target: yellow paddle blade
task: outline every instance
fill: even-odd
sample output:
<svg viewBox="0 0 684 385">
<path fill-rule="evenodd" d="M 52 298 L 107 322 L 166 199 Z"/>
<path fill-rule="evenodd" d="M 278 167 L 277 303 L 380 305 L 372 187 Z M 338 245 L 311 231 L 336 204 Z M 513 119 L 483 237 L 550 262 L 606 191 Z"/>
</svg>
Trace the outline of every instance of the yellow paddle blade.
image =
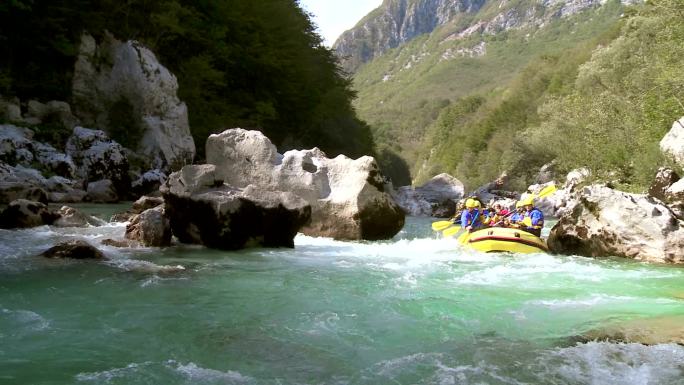
<svg viewBox="0 0 684 385">
<path fill-rule="evenodd" d="M 449 228 L 443 231 L 444 238 L 445 237 L 450 237 L 454 235 L 460 231 L 461 229 L 461 227 L 457 225 L 456 226 Z"/>
<path fill-rule="evenodd" d="M 522 224 L 523 224 L 528 227 L 531 227 L 532 225 L 531 219 L 530 217 L 526 217 L 522 220 Z"/>
<path fill-rule="evenodd" d="M 538 195 L 537 193 L 537 198 L 542 198 L 547 196 L 557 191 L 557 187 L 554 185 L 549 185 L 540 191 Z"/>
<path fill-rule="evenodd" d="M 467 244 L 471 233 L 466 231 L 457 238 L 457 242 L 460 244 Z"/>
<path fill-rule="evenodd" d="M 431 226 L 434 231 L 441 231 L 446 229 L 452 225 L 454 224 L 452 223 L 454 222 L 446 220 L 448 221 L 441 221 L 433 222 Z"/>
</svg>

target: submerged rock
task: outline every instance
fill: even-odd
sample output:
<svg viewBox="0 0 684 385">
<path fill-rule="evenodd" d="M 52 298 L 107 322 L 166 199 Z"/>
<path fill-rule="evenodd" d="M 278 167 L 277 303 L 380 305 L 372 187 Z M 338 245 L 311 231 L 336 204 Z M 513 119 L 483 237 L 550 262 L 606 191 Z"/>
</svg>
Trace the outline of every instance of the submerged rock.
<svg viewBox="0 0 684 385">
<path fill-rule="evenodd" d="M 171 175 L 161 190 L 164 197 L 166 213 L 169 217 L 173 233 L 181 242 L 203 244 L 209 247 L 229 250 L 243 248 L 253 243 L 270 247 L 294 247 L 294 236 L 311 219 L 311 206 L 304 200 L 292 193 L 286 192 L 268 191 L 252 186 L 237 188 L 224 184 L 214 165 L 190 165 Z"/>
<path fill-rule="evenodd" d="M 108 239 L 103 239 L 101 242 L 102 245 L 115 247 L 120 248 L 133 248 L 140 247 L 140 246 L 139 242 L 133 240 L 125 239 L 116 239 L 106 238 Z"/>
<path fill-rule="evenodd" d="M 41 254 L 41 256 L 48 258 L 60 258 L 83 259 L 106 259 L 103 253 L 87 242 L 82 240 L 72 240 L 60 243 L 52 247 Z"/>
<path fill-rule="evenodd" d="M 580 337 L 580 341 L 591 341 L 595 340 L 622 343 L 637 343 L 647 345 L 667 344 L 671 343 L 684 345 L 684 315 L 672 315 L 652 318 L 638 319 L 614 323 L 610 325 L 587 332 Z"/>
<path fill-rule="evenodd" d="M 7 208 L 0 213 L 0 228 L 8 229 L 19 228 L 28 228 L 52 224 L 59 216 L 49 211 L 47 205 L 42 203 L 23 199 L 12 201 Z"/>
<path fill-rule="evenodd" d="M 216 166 L 217 177 L 229 185 L 241 189 L 253 184 L 255 191 L 289 191 L 304 199 L 311 207 L 311 223 L 301 230 L 307 235 L 332 237 L 338 239 L 388 239 L 403 228 L 405 214 L 385 189 L 384 179 L 374 158 L 367 156 L 354 160 L 342 155 L 330 160 L 318 149 L 288 151 L 281 156 L 269 139 L 259 132 L 240 129 L 232 129 L 209 137 L 206 147 L 207 162 Z"/>
<path fill-rule="evenodd" d="M 548 245 L 552 252 L 597 257 L 616 256 L 654 262 L 684 263 L 684 222 L 680 221 L 667 206 L 649 196 L 625 193 L 600 185 L 592 185 L 579 190 L 574 197 L 576 203 L 570 212 L 563 215 L 552 229 L 548 241 Z"/>
</svg>

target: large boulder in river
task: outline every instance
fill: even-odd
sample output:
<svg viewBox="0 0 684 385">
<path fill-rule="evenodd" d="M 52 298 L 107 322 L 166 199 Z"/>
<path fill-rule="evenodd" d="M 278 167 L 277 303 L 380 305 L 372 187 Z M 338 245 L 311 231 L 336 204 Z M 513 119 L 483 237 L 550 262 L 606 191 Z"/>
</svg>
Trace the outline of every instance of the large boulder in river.
<svg viewBox="0 0 684 385">
<path fill-rule="evenodd" d="M 576 191 L 575 198 L 576 203 L 571 211 L 563 215 L 552 229 L 548 241 L 549 247 L 553 252 L 598 257 L 617 256 L 655 262 L 684 263 L 684 222 L 678 220 L 671 210 L 661 202 L 645 195 L 629 194 L 600 185 L 591 185 Z"/>
<path fill-rule="evenodd" d="M 424 216 L 449 217 L 454 215 L 456 202 L 462 198 L 464 193 L 464 186 L 462 182 L 448 174 L 443 173 L 434 177 L 424 184 L 414 189 L 409 186 L 405 186 L 399 187 L 393 195 L 397 203 L 407 214 L 415 216 Z"/>
<path fill-rule="evenodd" d="M 49 211 L 47 206 L 42 203 L 23 199 L 19 199 L 10 203 L 8 207 L 4 209 L 0 215 L 0 228 L 8 229 L 19 228 L 28 228 L 52 224 L 59 216 Z"/>
<path fill-rule="evenodd" d="M 82 36 L 79 54 L 75 67 L 73 81 L 73 104 L 76 115 L 81 119 L 84 125 L 102 128 L 116 138 L 120 138 L 123 144 L 145 155 L 150 167 L 174 171 L 186 164 L 191 163 L 195 153 L 195 145 L 189 129 L 187 106 L 177 96 L 178 85 L 176 77 L 160 64 L 153 53 L 136 41 L 120 42 L 107 32 L 98 46 L 93 37 L 86 34 Z"/>
<path fill-rule="evenodd" d="M 671 129 L 663 138 L 660 142 L 661 151 L 666 155 L 671 157 L 682 167 L 684 167 L 684 116 L 679 120 L 674 122 Z"/>
<path fill-rule="evenodd" d="M 243 248 L 253 243 L 269 247 L 294 247 L 294 237 L 301 227 L 307 224 L 311 217 L 311 207 L 305 200 L 290 192 L 269 191 L 250 185 L 243 188 L 238 188 L 225 184 L 215 165 L 189 165 L 170 175 L 168 180 L 161 188 L 165 203 L 165 212 L 170 220 L 173 233 L 181 242 L 203 244 L 209 247 L 230 250 Z"/>
<path fill-rule="evenodd" d="M 281 156 L 268 138 L 258 131 L 249 131 L 237 128 L 210 136 L 206 145 L 207 162 L 216 165 L 217 175 L 229 185 L 237 187 L 252 185 L 262 191 L 290 191 L 307 201 L 312 207 L 311 223 L 301 231 L 308 235 L 332 237 L 338 239 L 386 239 L 392 237 L 403 227 L 405 214 L 385 190 L 384 179 L 374 158 L 367 156 L 354 160 L 342 155 L 330 160 L 319 148 L 308 150 L 290 150 Z"/>
</svg>

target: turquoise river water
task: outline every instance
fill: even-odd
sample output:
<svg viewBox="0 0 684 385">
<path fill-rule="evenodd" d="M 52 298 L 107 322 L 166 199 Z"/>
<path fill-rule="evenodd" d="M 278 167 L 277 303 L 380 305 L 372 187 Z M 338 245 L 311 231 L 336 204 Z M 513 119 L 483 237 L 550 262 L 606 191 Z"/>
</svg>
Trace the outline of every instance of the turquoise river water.
<svg viewBox="0 0 684 385">
<path fill-rule="evenodd" d="M 451 240 L 434 238 L 427 219 L 409 218 L 403 231 L 389 242 L 346 242 L 297 235 L 295 249 L 252 249 L 235 252 L 209 250 L 196 246 L 133 250 L 101 247 L 111 260 L 104 262 L 55 261 L 35 256 L 59 240 L 77 237 L 97 244 L 102 238 L 123 237 L 124 225 L 82 229 L 43 228 L 17 231 L 0 230 L 0 384 L 684 384 L 684 347 L 672 344 L 650 346 L 601 342 L 577 343 L 576 336 L 610 322 L 684 313 L 684 269 L 636 262 L 538 254 L 527 255 L 481 254 L 461 249 Z M 84 207 L 103 213 L 102 206 Z M 165 266 L 181 266 L 185 269 L 168 270 Z"/>
</svg>

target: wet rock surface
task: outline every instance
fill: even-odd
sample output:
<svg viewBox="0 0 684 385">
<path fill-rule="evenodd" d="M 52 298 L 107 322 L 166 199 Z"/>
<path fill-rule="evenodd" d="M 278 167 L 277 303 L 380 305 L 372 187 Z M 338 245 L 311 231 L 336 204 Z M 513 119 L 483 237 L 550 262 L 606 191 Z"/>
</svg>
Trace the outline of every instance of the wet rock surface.
<svg viewBox="0 0 684 385">
<path fill-rule="evenodd" d="M 87 242 L 82 240 L 72 240 L 60 243 L 52 247 L 41 254 L 41 256 L 48 258 L 73 259 L 94 259 L 101 260 L 106 259 L 105 255 L 99 250 Z"/>
</svg>

